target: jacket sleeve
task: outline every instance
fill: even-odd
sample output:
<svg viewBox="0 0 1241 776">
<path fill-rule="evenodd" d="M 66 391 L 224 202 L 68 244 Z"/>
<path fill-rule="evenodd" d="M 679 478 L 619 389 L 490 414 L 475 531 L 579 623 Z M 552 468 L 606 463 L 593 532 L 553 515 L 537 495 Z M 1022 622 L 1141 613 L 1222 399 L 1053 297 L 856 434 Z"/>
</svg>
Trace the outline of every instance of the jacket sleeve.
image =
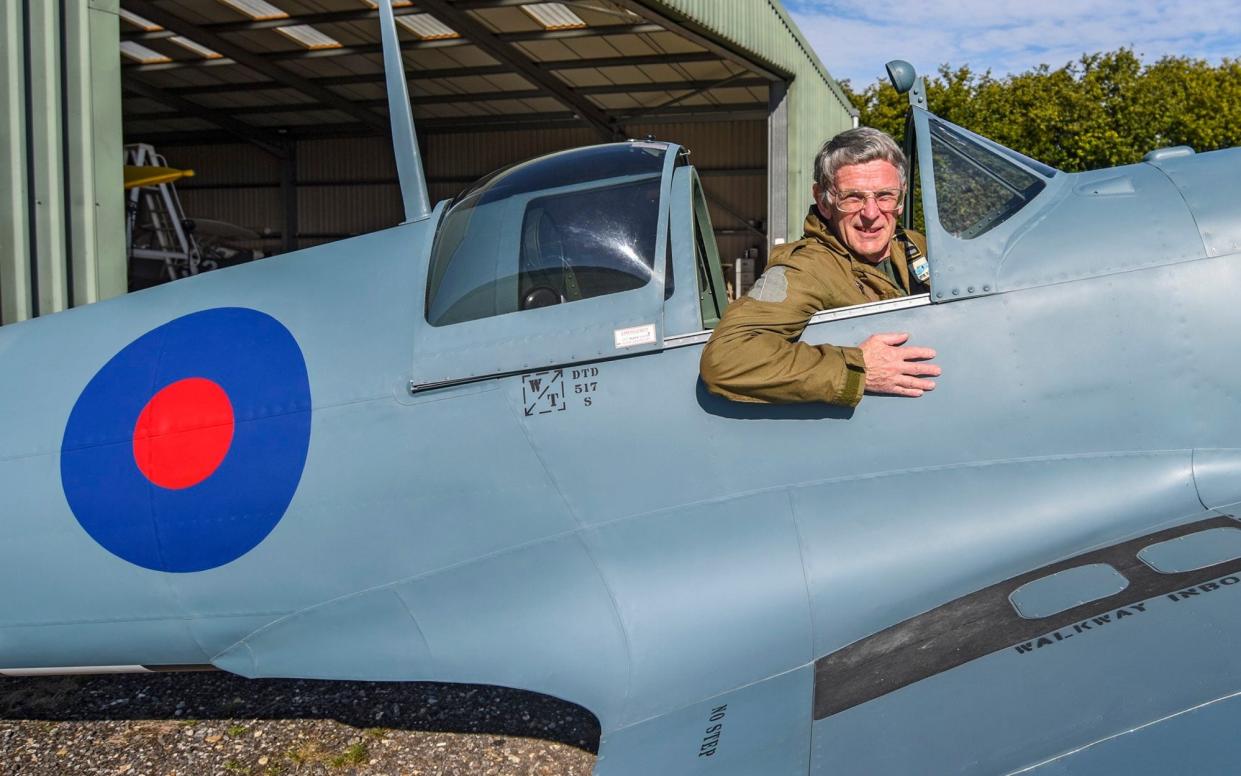
<svg viewBox="0 0 1241 776">
<path fill-rule="evenodd" d="M 824 285 L 813 280 L 805 269 L 783 264 L 776 265 L 788 287 L 773 294 L 766 290 L 738 300 L 729 306 L 704 350 L 700 365 L 702 380 L 711 392 L 735 401 L 763 403 L 822 402 L 844 406 L 855 406 L 864 394 L 865 364 L 859 348 L 797 343 L 811 315 L 832 306 L 812 290 Z M 772 282 L 765 274 L 763 281 Z"/>
</svg>

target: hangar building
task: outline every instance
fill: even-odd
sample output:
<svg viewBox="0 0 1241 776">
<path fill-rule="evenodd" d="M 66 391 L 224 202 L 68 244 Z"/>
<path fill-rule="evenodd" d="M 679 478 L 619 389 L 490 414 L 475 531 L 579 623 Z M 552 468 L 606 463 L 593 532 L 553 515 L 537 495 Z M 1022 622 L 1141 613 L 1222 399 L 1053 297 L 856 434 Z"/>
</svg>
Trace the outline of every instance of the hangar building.
<svg viewBox="0 0 1241 776">
<path fill-rule="evenodd" d="M 375 0 L 21 0 L 3 4 L 4 51 L 0 63 L 5 120 L 0 158 L 0 317 L 11 322 L 124 293 L 133 282 L 128 248 L 123 164 L 138 143 L 149 144 L 171 167 L 195 171 L 174 184 L 185 218 L 233 225 L 236 244 L 268 256 L 390 226 L 401 220 L 401 201 L 390 144 Z M 651 137 L 683 144 L 703 178 L 722 258 L 764 257 L 771 244 L 798 236 L 811 182 L 810 159 L 822 139 L 855 123 L 856 113 L 777 0 L 574 0 L 395 0 L 411 101 L 433 201 L 452 197 L 477 178 L 506 165 L 559 149 L 617 139 Z"/>
</svg>

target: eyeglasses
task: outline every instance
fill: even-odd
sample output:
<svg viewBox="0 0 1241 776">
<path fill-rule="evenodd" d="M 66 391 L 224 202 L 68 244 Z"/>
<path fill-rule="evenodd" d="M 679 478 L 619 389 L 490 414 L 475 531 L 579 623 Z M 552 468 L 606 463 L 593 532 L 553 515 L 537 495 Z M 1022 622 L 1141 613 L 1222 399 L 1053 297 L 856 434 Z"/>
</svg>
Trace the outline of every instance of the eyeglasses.
<svg viewBox="0 0 1241 776">
<path fill-rule="evenodd" d="M 870 198 L 874 198 L 876 205 L 881 212 L 891 213 L 900 209 L 903 204 L 902 189 L 882 189 L 875 191 L 847 191 L 841 192 L 831 191 L 834 207 L 842 213 L 854 213 L 862 210 L 866 205 L 866 201 Z"/>
</svg>

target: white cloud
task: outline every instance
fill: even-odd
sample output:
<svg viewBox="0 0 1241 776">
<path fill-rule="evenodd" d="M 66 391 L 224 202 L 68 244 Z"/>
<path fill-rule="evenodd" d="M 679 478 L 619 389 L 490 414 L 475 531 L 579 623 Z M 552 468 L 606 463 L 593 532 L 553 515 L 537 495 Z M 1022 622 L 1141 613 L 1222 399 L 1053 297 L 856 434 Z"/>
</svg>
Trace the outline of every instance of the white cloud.
<svg viewBox="0 0 1241 776">
<path fill-rule="evenodd" d="M 1109 51 L 1128 45 L 1150 62 L 1166 55 L 1200 57 L 1216 62 L 1223 57 L 1241 57 L 1241 3 L 1236 0 L 1197 0 L 1189 4 L 1162 0 L 1134 3 L 1127 0 L 1097 0 L 1093 2 L 1066 0 L 963 0 L 950 4 L 895 0 L 887 4 L 860 7 L 835 0 L 786 0 L 786 7 L 835 78 L 851 80 L 858 89 L 883 76 L 883 63 L 895 57 L 911 61 L 922 73 L 932 73 L 944 62 L 955 68 L 966 64 L 978 72 L 989 69 L 998 76 L 1027 70 L 1043 63 L 1057 68 L 1085 53 Z"/>
</svg>

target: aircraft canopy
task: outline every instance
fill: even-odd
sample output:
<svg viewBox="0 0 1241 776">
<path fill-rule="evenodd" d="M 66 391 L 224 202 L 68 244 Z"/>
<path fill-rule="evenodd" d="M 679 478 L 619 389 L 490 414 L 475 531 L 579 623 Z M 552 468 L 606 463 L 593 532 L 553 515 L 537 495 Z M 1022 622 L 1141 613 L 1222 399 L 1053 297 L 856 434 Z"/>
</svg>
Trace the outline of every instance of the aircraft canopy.
<svg viewBox="0 0 1241 776">
<path fill-rule="evenodd" d="M 629 142 L 571 150 L 512 166 L 481 180 L 458 197 L 440 224 L 432 252 L 427 297 L 427 320 L 436 327 L 636 289 L 648 284 L 653 272 L 660 201 L 660 180 L 668 147 L 662 143 Z"/>
</svg>

